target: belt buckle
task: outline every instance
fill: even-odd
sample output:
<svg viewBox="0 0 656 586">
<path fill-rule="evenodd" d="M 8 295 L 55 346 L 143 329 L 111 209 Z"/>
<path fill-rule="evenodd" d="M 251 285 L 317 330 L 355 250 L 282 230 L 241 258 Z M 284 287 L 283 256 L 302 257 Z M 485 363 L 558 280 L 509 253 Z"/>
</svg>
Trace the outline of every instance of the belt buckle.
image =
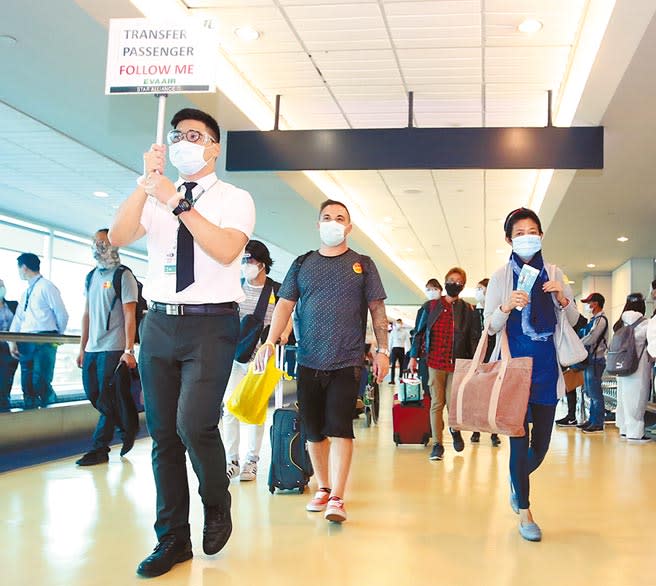
<svg viewBox="0 0 656 586">
<path fill-rule="evenodd" d="M 166 305 L 166 314 L 168 315 L 177 316 L 181 314 L 180 307 L 179 305 L 167 304 Z"/>
</svg>

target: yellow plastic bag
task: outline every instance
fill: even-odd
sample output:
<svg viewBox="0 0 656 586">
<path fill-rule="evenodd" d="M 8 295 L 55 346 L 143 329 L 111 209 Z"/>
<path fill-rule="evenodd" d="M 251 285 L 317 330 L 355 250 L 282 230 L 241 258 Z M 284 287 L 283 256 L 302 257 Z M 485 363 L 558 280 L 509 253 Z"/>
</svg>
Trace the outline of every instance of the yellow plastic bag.
<svg viewBox="0 0 656 586">
<path fill-rule="evenodd" d="M 253 372 L 253 361 L 249 365 L 247 374 L 237 386 L 226 403 L 227 408 L 236 418 L 245 423 L 261 425 L 265 422 L 269 399 L 284 372 L 276 366 L 274 356 L 271 356 L 263 373 L 257 374 Z"/>
</svg>

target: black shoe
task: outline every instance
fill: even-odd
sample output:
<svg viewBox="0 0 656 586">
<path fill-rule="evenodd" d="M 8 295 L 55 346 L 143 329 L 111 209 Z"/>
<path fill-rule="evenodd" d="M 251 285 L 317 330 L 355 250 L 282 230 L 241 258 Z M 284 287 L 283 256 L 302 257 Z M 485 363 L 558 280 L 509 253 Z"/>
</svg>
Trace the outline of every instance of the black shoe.
<svg viewBox="0 0 656 586">
<path fill-rule="evenodd" d="M 491 442 L 493 447 L 497 447 L 500 446 L 501 442 L 501 441 L 497 434 L 491 434 Z"/>
<path fill-rule="evenodd" d="M 604 426 L 602 425 L 590 425 L 582 429 L 582 433 L 594 433 L 603 432 L 604 430 Z"/>
<path fill-rule="evenodd" d="M 393 380 L 388 383 L 391 385 L 395 385 L 395 380 L 394 382 Z"/>
<path fill-rule="evenodd" d="M 450 430 L 453 440 L 453 445 L 456 452 L 460 452 L 464 450 L 465 445 L 460 431 L 456 431 L 451 429 Z"/>
<path fill-rule="evenodd" d="M 205 520 L 203 532 L 203 550 L 208 555 L 212 555 L 218 553 L 227 543 L 232 531 L 232 524 L 230 511 L 231 497 L 229 493 L 225 505 L 205 506 Z"/>
<path fill-rule="evenodd" d="M 137 574 L 146 577 L 155 577 L 163 574 L 171 570 L 174 565 L 191 559 L 193 555 L 191 543 L 189 539 L 184 540 L 173 535 L 168 534 L 163 537 L 155 548 L 152 554 L 142 561 L 137 568 Z"/>
<path fill-rule="evenodd" d="M 588 421 L 586 421 L 584 422 L 576 425 L 577 428 L 583 430 L 590 426 L 592 424 Z"/>
<path fill-rule="evenodd" d="M 616 421 L 616 415 L 614 412 L 610 411 L 606 411 L 604 415 L 604 420 L 607 422 L 612 422 Z"/>
<path fill-rule="evenodd" d="M 444 453 L 444 449 L 443 445 L 439 443 L 435 443 L 433 446 L 431 453 L 429 457 L 430 460 L 442 460 L 442 458 Z"/>
<path fill-rule="evenodd" d="M 74 463 L 79 466 L 90 466 L 109 462 L 108 449 L 99 449 L 88 452 Z"/>
<path fill-rule="evenodd" d="M 473 432 L 471 438 L 471 442 L 474 443 L 479 443 L 480 441 L 480 432 Z"/>
<path fill-rule="evenodd" d="M 562 427 L 572 427 L 577 426 L 577 421 L 575 417 L 572 418 L 568 416 L 567 416 L 555 421 L 557 426 Z"/>
</svg>

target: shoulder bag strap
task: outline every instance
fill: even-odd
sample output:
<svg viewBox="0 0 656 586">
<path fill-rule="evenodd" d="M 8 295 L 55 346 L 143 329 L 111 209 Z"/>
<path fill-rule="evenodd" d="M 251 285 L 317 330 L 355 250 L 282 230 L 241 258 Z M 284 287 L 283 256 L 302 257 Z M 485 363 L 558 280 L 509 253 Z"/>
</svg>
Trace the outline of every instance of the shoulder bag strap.
<svg viewBox="0 0 656 586">
<path fill-rule="evenodd" d="M 267 277 L 265 284 L 261 292 L 255 309 L 253 315 L 260 320 L 263 321 L 266 314 L 266 311 L 271 293 L 273 289 L 273 281 Z"/>
</svg>

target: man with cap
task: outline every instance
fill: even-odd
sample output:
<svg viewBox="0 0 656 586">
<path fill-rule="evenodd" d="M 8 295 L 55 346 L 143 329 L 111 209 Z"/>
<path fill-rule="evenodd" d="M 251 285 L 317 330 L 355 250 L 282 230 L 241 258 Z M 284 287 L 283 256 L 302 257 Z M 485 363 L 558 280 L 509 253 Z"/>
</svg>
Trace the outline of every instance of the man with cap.
<svg viewBox="0 0 656 586">
<path fill-rule="evenodd" d="M 582 331 L 583 336 L 581 341 L 588 350 L 589 360 L 584 372 L 584 388 L 590 400 L 590 407 L 589 420 L 579 426 L 584 433 L 591 433 L 604 432 L 604 403 L 601 385 L 602 375 L 605 369 L 609 335 L 608 320 L 603 311 L 605 299 L 600 293 L 594 292 L 581 301 L 587 305 L 592 316 L 587 325 Z"/>
<path fill-rule="evenodd" d="M 267 277 L 273 264 L 269 251 L 265 244 L 257 240 L 250 240 L 246 246 L 241 268 L 243 282 L 242 287 L 246 299 L 239 304 L 239 314 L 242 325 L 240 334 L 247 334 L 244 317 L 255 314 L 260 298 L 266 303 L 263 318 L 263 329 L 261 339 L 266 338 L 275 306 L 278 300 L 279 283 Z M 241 424 L 247 428 L 248 438 L 248 449 L 245 461 L 241 469 L 239 465 L 240 445 L 240 421 L 224 407 L 223 416 L 223 430 L 227 465 L 226 469 L 229 480 L 237 478 L 241 481 L 254 481 L 257 473 L 257 464 L 263 439 L 264 425 Z M 259 340 L 249 356 L 239 356 L 241 344 L 238 343 L 237 351 L 224 397 L 224 404 L 247 373 L 248 367 L 260 345 Z M 280 337 L 280 344 L 286 344 L 292 326 L 291 319 Z"/>
</svg>

